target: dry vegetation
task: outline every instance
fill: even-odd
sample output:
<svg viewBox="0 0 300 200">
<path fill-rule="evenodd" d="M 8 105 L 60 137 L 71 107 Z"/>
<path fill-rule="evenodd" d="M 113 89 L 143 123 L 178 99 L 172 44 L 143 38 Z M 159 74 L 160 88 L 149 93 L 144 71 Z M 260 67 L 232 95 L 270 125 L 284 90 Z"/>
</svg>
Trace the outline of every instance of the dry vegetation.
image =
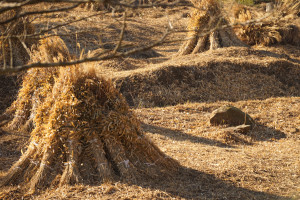
<svg viewBox="0 0 300 200">
<path fill-rule="evenodd" d="M 239 40 L 230 26 L 228 21 L 223 14 L 218 1 L 214 0 L 198 1 L 196 0 L 192 2 L 195 8 L 192 11 L 190 19 L 187 28 L 188 33 L 186 38 L 190 40 L 188 40 L 182 45 L 178 52 L 180 55 L 193 54 L 203 52 L 208 50 L 212 50 L 223 47 L 238 46 L 247 46 Z M 218 29 L 223 26 L 229 26 L 221 29 Z"/>
<path fill-rule="evenodd" d="M 245 23 L 250 20 L 261 19 L 259 22 L 252 24 L 237 25 L 235 28 L 236 33 L 241 40 L 246 43 L 250 45 L 260 45 L 269 46 L 275 44 L 291 44 L 296 46 L 300 46 L 300 34 L 299 27 L 295 23 L 296 21 L 299 25 L 298 13 L 299 13 L 300 2 L 294 1 L 287 1 L 284 3 L 278 3 L 272 11 L 264 15 L 255 8 L 239 5 L 234 5 L 232 9 L 234 14 L 233 22 L 241 23 Z"/>
<path fill-rule="evenodd" d="M 29 22 L 28 18 L 24 17 L 10 23 L 0 25 L 0 33 L 1 31 L 0 40 L 0 47 L 1 51 L 0 58 L 0 67 L 8 67 L 12 65 L 20 65 L 25 64 L 29 61 L 30 57 L 30 50 L 32 46 L 35 42 L 35 40 L 26 38 L 26 34 L 33 34 L 35 30 L 34 26 Z M 17 14 L 18 11 L 11 10 L 0 14 L 1 20 L 2 21 L 9 19 Z M 17 36 L 13 38 L 7 38 L 7 36 Z"/>
<path fill-rule="evenodd" d="M 4 114 L 13 118 L 4 129 L 9 132 L 30 132 L 29 144 L 20 159 L 10 169 L 0 182 L 0 187 L 12 185 L 23 185 L 22 190 L 28 194 L 33 194 L 46 187 L 53 187 L 65 185 L 82 183 L 89 184 L 97 184 L 119 180 L 134 184 L 138 179 L 147 178 L 154 178 L 167 172 L 169 174 L 178 168 L 177 162 L 163 154 L 153 143 L 148 140 L 140 129 L 140 125 L 134 114 L 130 111 L 126 101 L 113 86 L 111 82 L 96 76 L 95 69 L 89 69 L 84 65 L 61 68 L 29 69 L 23 81 L 23 86 L 20 90 L 18 98 Z M 41 44 L 33 57 L 40 61 L 57 60 L 71 59 L 63 41 L 58 36 L 41 40 Z M 25 125 L 27 129 L 17 129 Z"/>
<path fill-rule="evenodd" d="M 275 45 L 268 47 L 257 45 L 250 47 L 227 47 L 198 54 L 179 56 L 174 56 L 182 44 L 178 42 L 165 44 L 146 52 L 135 54 L 129 57 L 87 64 L 82 68 L 49 69 L 45 70 L 33 69 L 23 76 L 23 83 L 18 94 L 18 80 L 16 76 L 1 76 L 0 99 L 1 125 L 6 124 L 0 131 L 0 180 L 10 186 L 0 187 L 0 199 L 187 199 L 300 199 L 300 50 L 296 43 Z M 63 60 L 72 59 L 69 53 L 79 56 L 82 51 L 91 55 L 113 47 L 123 26 L 117 13 L 113 19 L 110 13 L 103 12 L 100 16 L 93 17 L 58 30 L 63 40 L 51 37 L 40 42 L 40 47 L 34 52 L 31 62 Z M 186 7 L 176 8 L 166 8 L 146 9 L 129 13 L 126 30 L 124 37 L 125 50 L 155 41 L 164 31 L 165 27 L 170 23 L 177 29 L 184 30 L 189 19 L 185 17 L 190 9 Z M 240 108 L 251 116 L 256 122 L 255 127 L 246 134 L 237 133 L 224 126 L 210 126 L 209 117 L 213 110 L 228 104 Z M 84 8 L 78 8 L 71 12 L 44 15 L 32 22 L 38 29 L 76 19 L 82 16 L 99 12 Z M 52 186 L 45 190 L 36 190 L 34 196 L 27 193 L 29 188 L 33 190 L 39 187 L 40 182 Z M 98 161 L 87 158 L 101 158 L 101 151 L 113 156 Z M 299 19 L 295 13 L 290 23 L 299 28 Z M 183 39 L 186 33 L 180 32 L 172 35 L 172 39 Z M 75 134 L 64 128 L 58 131 L 57 127 L 70 127 L 76 124 Z M 62 165 L 62 160 L 73 161 L 79 165 Z M 136 140 L 142 133 L 147 138 L 137 145 Z M 100 168 L 102 162 L 110 163 L 111 168 Z M 87 145 L 89 141 L 95 141 L 99 139 L 99 143 L 94 146 Z M 50 144 L 54 144 L 55 154 L 46 147 Z M 33 161 L 42 161 L 46 165 L 35 166 Z M 26 189 L 9 183 L 21 183 L 26 185 Z M 127 129 L 127 137 L 117 134 Z M 130 171 L 122 165 L 127 159 Z M 147 166 L 136 164 L 141 159 Z M 75 141 L 75 143 L 66 142 L 67 147 L 59 137 L 66 141 Z M 110 133 L 103 127 L 111 127 Z M 107 82 L 102 76 L 113 80 Z M 66 185 L 62 183 L 77 183 L 74 185 Z M 98 174 L 107 175 L 104 179 Z M 55 155 L 64 155 L 64 159 Z M 80 153 L 77 146 L 82 146 Z M 116 151 L 120 146 L 123 150 Z M 92 120 L 96 115 L 98 120 Z M 102 181 L 108 177 L 108 181 Z"/>
</svg>

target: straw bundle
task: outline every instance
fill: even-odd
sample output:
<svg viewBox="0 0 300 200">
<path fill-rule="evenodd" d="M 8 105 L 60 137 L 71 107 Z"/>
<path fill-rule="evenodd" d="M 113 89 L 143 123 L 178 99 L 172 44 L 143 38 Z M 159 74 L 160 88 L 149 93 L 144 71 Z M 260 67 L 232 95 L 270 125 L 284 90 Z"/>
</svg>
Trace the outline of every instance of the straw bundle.
<svg viewBox="0 0 300 200">
<path fill-rule="evenodd" d="M 229 27 L 218 29 L 222 26 L 228 25 L 228 21 L 223 17 L 220 6 L 216 0 L 193 0 L 192 2 L 196 8 L 193 8 L 189 22 L 188 26 L 187 41 L 183 44 L 179 50 L 180 55 L 192 54 L 223 47 L 236 46 L 245 46 L 236 36 L 231 28 Z"/>
<path fill-rule="evenodd" d="M 10 130 L 26 132 L 31 132 L 33 125 L 33 119 L 35 115 L 35 111 L 39 104 L 43 104 L 45 99 L 49 92 L 51 92 L 54 83 L 54 79 L 58 77 L 58 71 L 56 68 L 52 68 L 40 69 L 38 68 L 29 70 L 24 76 L 22 86 L 19 92 L 16 100 L 6 111 L 4 115 L 8 118 L 12 119 L 8 126 Z M 33 51 L 32 55 L 31 62 L 52 62 L 65 61 L 70 59 L 70 55 L 68 50 L 64 42 L 58 37 L 52 37 L 45 39 L 41 40 L 39 47 L 36 51 Z"/>
<path fill-rule="evenodd" d="M 247 24 L 243 24 L 243 23 L 253 19 L 255 19 L 247 8 L 243 7 L 235 14 L 236 21 L 242 23 L 234 27 L 235 31 L 239 38 L 244 42 L 250 45 L 262 45 L 267 46 L 278 43 L 285 44 L 300 45 L 300 33 L 299 28 L 295 24 L 291 23 L 289 19 L 285 19 L 285 16 L 289 15 L 293 15 L 294 11 L 296 10 L 294 6 L 297 4 L 292 4 L 284 3 L 281 7 L 277 8 L 276 15 L 278 16 L 271 16 L 257 23 Z"/>
<path fill-rule="evenodd" d="M 291 14 L 297 15 L 299 18 L 300 14 L 300 2 L 297 0 L 285 0 L 283 6 L 282 6 L 285 11 L 286 9 L 286 13 Z"/>
<path fill-rule="evenodd" d="M 35 31 L 34 27 L 28 20 L 28 18 L 20 18 L 18 19 L 6 24 L 0 25 L 0 67 L 5 66 L 11 65 L 12 66 L 25 64 L 30 58 L 30 53 L 29 51 L 31 47 L 35 42 L 34 40 L 27 37 L 28 34 L 33 34 Z M 3 22 L 15 16 L 19 11 L 17 10 L 10 10 L 0 14 L 1 21 Z"/>
<path fill-rule="evenodd" d="M 113 86 L 111 82 L 96 76 L 92 69 L 88 70 L 78 66 L 61 68 L 46 69 L 33 69 L 29 71 L 23 85 L 22 89 L 26 86 L 25 82 L 30 78 L 37 81 L 39 74 L 43 75 L 38 88 L 34 85 L 35 91 L 30 91 L 31 103 L 32 127 L 30 143 L 26 151 L 21 157 L 10 169 L 7 174 L 0 182 L 0 186 L 15 184 L 23 184 L 29 193 L 33 193 L 38 189 L 53 186 L 67 184 L 102 182 L 113 180 L 122 180 L 130 182 L 146 174 L 150 176 L 157 176 L 164 170 L 172 171 L 178 165 L 175 161 L 167 157 L 152 143 L 142 133 L 139 122 L 135 116 L 130 110 L 125 100 Z M 40 49 L 46 49 L 48 54 L 51 50 L 54 55 L 59 55 L 59 48 L 44 45 L 57 43 L 45 41 Z M 33 105 L 33 98 L 35 98 L 35 104 Z M 16 101 L 20 101 L 21 97 Z"/>
</svg>

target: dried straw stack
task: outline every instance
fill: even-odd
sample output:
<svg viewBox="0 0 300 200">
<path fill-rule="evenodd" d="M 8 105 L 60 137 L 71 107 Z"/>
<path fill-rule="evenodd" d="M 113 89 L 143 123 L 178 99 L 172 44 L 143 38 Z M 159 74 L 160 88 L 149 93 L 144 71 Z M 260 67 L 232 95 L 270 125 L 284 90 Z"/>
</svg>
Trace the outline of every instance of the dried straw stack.
<svg viewBox="0 0 300 200">
<path fill-rule="evenodd" d="M 236 46 L 247 46 L 237 38 L 234 32 L 231 27 L 227 26 L 229 24 L 222 14 L 220 6 L 217 0 L 192 0 L 193 5 L 196 7 L 192 9 L 191 17 L 189 21 L 188 26 L 187 41 L 183 44 L 179 50 L 179 55 L 182 55 L 198 53 L 223 47 Z"/>
<path fill-rule="evenodd" d="M 242 6 L 234 7 L 233 9 L 235 13 L 236 22 L 239 22 L 240 24 L 234 27 L 235 32 L 242 41 L 250 45 L 260 45 L 267 46 L 280 43 L 281 44 L 289 44 L 299 46 L 300 44 L 300 34 L 299 27 L 292 23 L 289 17 L 299 12 L 300 2 L 297 3 L 287 2 L 276 8 L 277 10 L 273 11 L 273 16 L 272 14 L 266 18 L 256 23 L 244 24 L 248 21 L 256 18 L 247 8 Z"/>
<path fill-rule="evenodd" d="M 96 76 L 94 70 L 78 66 L 44 69 L 31 69 L 25 77 L 22 90 L 25 100 L 20 95 L 14 105 L 20 105 L 15 111 L 15 116 L 21 114 L 26 118 L 30 114 L 32 122 L 32 127 L 30 143 L 26 151 L 21 157 L 10 169 L 7 174 L 0 182 L 0 186 L 22 184 L 29 193 L 33 193 L 39 189 L 47 187 L 67 184 L 103 182 L 113 180 L 133 181 L 140 178 L 144 178 L 144 175 L 156 177 L 163 171 L 171 172 L 179 165 L 175 161 L 169 158 L 144 136 L 138 120 L 130 110 L 125 100 L 113 86 L 111 82 Z M 55 55 L 68 55 L 68 51 L 62 52 L 66 48 L 60 48 L 55 45 L 64 43 L 59 37 L 52 39 L 45 39 L 40 48 L 41 59 L 51 53 Z M 31 110 L 20 114 L 21 104 L 28 98 Z M 31 84 L 34 89 L 23 89 Z"/>
</svg>

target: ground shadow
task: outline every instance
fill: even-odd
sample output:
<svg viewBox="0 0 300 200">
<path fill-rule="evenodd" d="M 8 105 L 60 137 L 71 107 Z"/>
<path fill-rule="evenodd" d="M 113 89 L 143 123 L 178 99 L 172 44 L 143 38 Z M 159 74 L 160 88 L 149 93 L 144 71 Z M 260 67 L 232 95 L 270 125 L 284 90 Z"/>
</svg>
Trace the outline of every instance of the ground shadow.
<svg viewBox="0 0 300 200">
<path fill-rule="evenodd" d="M 164 191 L 172 195 L 180 198 L 191 199 L 273 199 L 271 200 L 280 199 L 290 199 L 283 197 L 263 192 L 256 191 L 236 186 L 232 183 L 228 181 L 221 180 L 214 175 L 205 173 L 194 169 L 181 166 L 177 172 L 173 174 L 173 176 L 168 178 L 164 177 L 158 179 L 153 182 L 145 182 L 139 183 L 137 184 L 145 188 L 158 189 Z"/>
<path fill-rule="evenodd" d="M 152 199 L 191 199 L 212 199 L 216 200 L 235 199 L 239 199 L 252 200 L 256 199 L 271 200 L 288 200 L 290 198 L 244 188 L 236 186 L 232 182 L 223 180 L 213 175 L 190 168 L 179 166 L 178 170 L 169 175 L 161 174 L 155 178 L 146 176 L 138 180 L 130 181 L 120 181 L 132 186 L 137 186 L 154 191 L 156 196 L 152 196 Z M 18 188 L 15 187 L 10 189 L 10 192 L 6 194 L 9 199 L 19 199 L 24 198 L 24 193 Z M 83 184 L 87 187 L 81 188 L 77 193 L 85 193 L 84 190 L 88 190 L 89 186 L 100 186 L 101 182 L 97 184 Z M 119 190 L 111 189 L 109 193 L 105 194 L 113 197 L 117 197 L 113 194 Z M 135 196 L 137 199 L 142 198 L 136 194 Z M 31 196 L 28 196 L 24 199 L 31 199 Z M 157 190 L 163 191 L 160 194 Z M 4 189 L 9 190 L 6 186 Z M 60 196 L 56 196 L 57 199 Z"/>
<path fill-rule="evenodd" d="M 24 149 L 28 143 L 29 137 L 29 135 L 14 134 L 6 131 L 0 128 L 0 171 L 3 170 L 8 170 L 13 164 L 13 163 L 17 161 L 21 155 L 21 149 Z"/>
<path fill-rule="evenodd" d="M 289 199 L 264 192 L 260 192 L 240 187 L 229 181 L 223 180 L 217 177 L 213 174 L 209 174 L 198 170 L 182 166 L 178 164 L 178 171 L 168 172 L 163 172 L 158 176 L 153 176 L 145 174 L 141 177 L 132 181 L 120 181 L 130 185 L 136 185 L 145 188 L 149 188 L 154 191 L 157 190 L 163 191 L 161 198 L 164 198 L 165 193 L 167 193 L 173 197 L 189 199 L 273 199 Z M 0 156 L 0 163 L 5 162 L 5 166 L 0 169 L 1 170 L 8 170 L 13 163 L 18 160 L 21 154 L 18 146 L 16 140 L 18 140 L 20 145 L 20 137 L 6 141 L 5 140 L 1 141 L 4 136 L 13 136 L 11 133 L 5 132 L 0 135 L 0 151 L 5 152 L 5 155 Z M 205 144 L 219 146 L 224 144 L 204 138 L 191 136 L 179 131 L 174 131 L 159 127 L 151 126 L 143 123 L 143 128 L 157 133 L 166 133 L 163 135 L 179 140 L 188 140 Z M 17 189 L 11 191 L 12 198 L 21 198 L 25 194 Z M 100 185 L 100 183 L 94 183 L 92 184 L 85 184 L 87 187 Z M 26 143 L 27 138 L 23 138 L 22 144 Z M 165 198 L 170 198 L 170 196 L 165 196 Z"/>
<path fill-rule="evenodd" d="M 230 136 L 232 143 L 248 145 L 252 145 L 254 143 L 249 141 L 244 137 L 250 137 L 252 141 L 275 141 L 284 138 L 286 138 L 286 134 L 283 132 L 270 127 L 268 127 L 262 124 L 255 124 L 253 129 L 248 132 L 244 133 L 240 133 L 233 127 L 223 127 L 225 128 L 220 127 L 220 132 L 224 132 Z M 234 148 L 235 146 L 230 145 L 230 141 L 227 143 L 221 142 L 216 140 L 203 137 L 190 135 L 178 130 L 174 130 L 167 128 L 148 124 L 142 123 L 142 127 L 145 132 L 149 132 L 155 134 L 159 134 L 167 137 L 172 140 L 181 141 L 185 141 L 187 140 L 194 143 L 199 143 L 207 145 L 220 147 L 225 148 Z"/>
<path fill-rule="evenodd" d="M 19 82 L 17 75 L 1 75 L 0 78 L 0 116 L 11 104 L 15 99 L 15 98 L 17 95 L 19 87 Z"/>
<path fill-rule="evenodd" d="M 169 129 L 167 128 L 156 126 L 148 124 L 142 123 L 142 127 L 144 131 L 157 134 L 163 135 L 173 140 L 179 141 L 183 141 L 187 140 L 194 143 L 200 143 L 208 145 L 226 148 L 233 148 L 233 146 L 211 139 L 206 138 L 197 136 L 193 136 L 185 133 L 181 131 Z"/>
<path fill-rule="evenodd" d="M 283 132 L 279 130 L 275 129 L 271 127 L 269 127 L 259 123 L 256 123 L 253 129 L 246 134 L 247 135 L 251 137 L 256 141 L 273 141 L 278 140 L 284 138 L 286 138 L 286 134 Z"/>
<path fill-rule="evenodd" d="M 282 53 L 281 54 L 269 51 L 263 50 L 256 50 L 254 51 L 258 53 L 258 54 L 267 56 L 276 58 L 280 58 L 285 59 L 292 62 L 300 64 L 300 60 L 298 59 L 294 59 L 289 56 L 289 55 Z"/>
</svg>

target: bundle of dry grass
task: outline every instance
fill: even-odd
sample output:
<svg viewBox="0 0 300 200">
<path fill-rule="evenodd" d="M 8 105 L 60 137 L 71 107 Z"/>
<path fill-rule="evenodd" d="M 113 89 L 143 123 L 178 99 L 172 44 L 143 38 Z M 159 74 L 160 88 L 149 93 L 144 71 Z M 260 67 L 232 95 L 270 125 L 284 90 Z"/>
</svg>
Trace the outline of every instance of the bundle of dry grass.
<svg viewBox="0 0 300 200">
<path fill-rule="evenodd" d="M 236 46 L 246 46 L 236 36 L 231 27 L 222 28 L 218 30 L 221 26 L 228 26 L 228 21 L 223 17 L 219 3 L 215 0 L 193 0 L 192 2 L 195 7 L 192 11 L 188 26 L 187 41 L 183 44 L 179 50 L 180 55 L 192 54 L 223 47 Z"/>
<path fill-rule="evenodd" d="M 12 66 L 25 64 L 30 58 L 30 50 L 31 46 L 36 42 L 34 40 L 27 37 L 28 34 L 33 34 L 35 31 L 34 26 L 29 22 L 27 18 L 20 18 L 18 19 L 6 24 L 0 25 L 0 66 Z M 1 21 L 3 22 L 14 17 L 20 10 L 10 10 L 0 14 Z"/>
<path fill-rule="evenodd" d="M 299 27 L 289 21 L 287 16 L 285 20 L 285 16 L 293 14 L 296 9 L 296 4 L 285 3 L 276 11 L 278 16 L 272 16 L 268 17 L 257 23 L 243 24 L 245 22 L 255 19 L 255 17 L 246 7 L 240 6 L 234 8 L 235 16 L 235 21 L 241 23 L 234 28 L 239 38 L 244 42 L 250 45 L 262 45 L 267 46 L 278 43 L 285 44 L 300 45 L 300 32 Z"/>
<path fill-rule="evenodd" d="M 293 14 L 299 16 L 300 14 L 300 2 L 297 0 L 285 0 L 283 6 L 282 5 L 283 9 L 284 10 L 288 13 L 285 14 Z"/>
<path fill-rule="evenodd" d="M 33 119 L 35 115 L 35 111 L 39 104 L 43 104 L 44 101 L 49 92 L 51 92 L 55 80 L 58 76 L 58 71 L 56 68 L 52 68 L 40 69 L 38 68 L 29 70 L 24 76 L 22 86 L 18 94 L 17 98 L 11 106 L 7 109 L 2 118 L 11 119 L 13 119 L 9 122 L 8 127 L 10 130 L 26 132 L 31 132 L 33 125 Z M 41 40 L 38 49 L 32 53 L 31 62 L 56 62 L 69 60 L 71 56 L 64 42 L 58 37 L 49 37 L 49 38 Z"/>
<path fill-rule="evenodd" d="M 71 67 L 48 69 L 32 69 L 26 76 L 21 92 L 29 94 L 24 94 L 24 100 L 20 95 L 17 101 L 25 101 L 29 97 L 31 110 L 26 114 L 19 110 L 22 106 L 15 111 L 24 118 L 28 118 L 28 114 L 31 115 L 33 127 L 29 146 L 26 151 L 21 157 L 10 169 L 0 182 L 0 186 L 22 184 L 30 194 L 41 188 L 66 184 L 102 182 L 112 180 L 122 180 L 131 182 L 146 175 L 156 177 L 164 170 L 176 169 L 177 163 L 163 154 L 159 149 L 144 136 L 140 128 L 139 122 L 135 116 L 130 110 L 125 100 L 113 86 L 111 82 L 96 76 L 95 71 L 76 66 Z M 40 49 L 45 49 L 46 56 L 51 52 L 55 55 L 61 54 L 56 46 L 49 46 L 64 42 L 56 38 L 57 42 L 44 40 Z M 35 81 L 39 81 L 39 86 L 33 85 L 30 91 L 23 88 Z"/>
</svg>

